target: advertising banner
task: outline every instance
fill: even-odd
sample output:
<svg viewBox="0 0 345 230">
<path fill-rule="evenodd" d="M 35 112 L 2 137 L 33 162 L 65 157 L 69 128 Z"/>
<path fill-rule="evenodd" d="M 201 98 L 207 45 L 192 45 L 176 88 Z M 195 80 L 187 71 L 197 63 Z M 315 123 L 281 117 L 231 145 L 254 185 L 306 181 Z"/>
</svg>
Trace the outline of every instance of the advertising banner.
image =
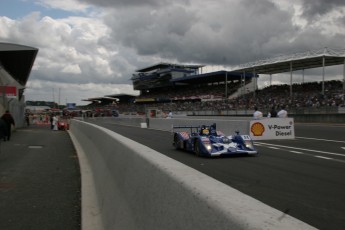
<svg viewBox="0 0 345 230">
<path fill-rule="evenodd" d="M 7 98 L 17 98 L 17 87 L 13 86 L 0 86 L 0 97 L 3 97 L 4 95 L 4 93 Z"/>
<path fill-rule="evenodd" d="M 253 140 L 263 140 L 286 139 L 295 139 L 294 122 L 293 118 L 264 118 L 266 119 L 254 120 L 250 121 L 250 125 L 249 130 L 250 135 Z"/>
<path fill-rule="evenodd" d="M 68 109 L 75 109 L 76 107 L 76 103 L 66 103 L 67 110 Z"/>
</svg>

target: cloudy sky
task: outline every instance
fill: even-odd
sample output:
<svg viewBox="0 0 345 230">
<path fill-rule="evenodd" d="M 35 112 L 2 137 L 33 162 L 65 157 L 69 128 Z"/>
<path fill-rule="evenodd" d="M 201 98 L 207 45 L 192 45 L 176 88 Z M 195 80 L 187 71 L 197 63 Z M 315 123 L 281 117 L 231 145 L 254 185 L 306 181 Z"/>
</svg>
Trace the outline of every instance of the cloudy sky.
<svg viewBox="0 0 345 230">
<path fill-rule="evenodd" d="M 322 49 L 326 47 L 336 50 L 345 49 L 345 0 L 175 0 L 4 0 L 0 0 L 0 42 L 15 43 L 39 48 L 39 52 L 29 79 L 25 93 L 26 100 L 38 100 L 87 104 L 83 99 L 121 93 L 138 94 L 134 90 L 130 79 L 135 70 L 161 62 L 168 62 L 190 64 L 204 64 L 208 66 L 203 72 L 213 71 L 222 69 L 233 70 L 237 65 L 268 58 L 300 52 Z M 326 79 L 342 79 L 343 65 L 326 69 Z M 322 75 L 319 69 L 305 71 L 306 80 L 322 80 Z M 270 76 L 260 76 L 259 86 L 267 85 Z M 281 75 L 273 78 L 274 83 L 284 83 L 286 78 Z M 294 82 L 301 82 L 300 73 L 294 73 Z"/>
</svg>

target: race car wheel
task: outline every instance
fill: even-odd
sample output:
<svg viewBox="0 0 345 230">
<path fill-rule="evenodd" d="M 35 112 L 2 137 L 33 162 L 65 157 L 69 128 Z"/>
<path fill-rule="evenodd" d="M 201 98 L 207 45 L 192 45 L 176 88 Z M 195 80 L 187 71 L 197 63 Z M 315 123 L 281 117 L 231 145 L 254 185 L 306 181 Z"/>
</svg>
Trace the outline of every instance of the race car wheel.
<svg viewBox="0 0 345 230">
<path fill-rule="evenodd" d="M 194 151 L 197 156 L 201 156 L 200 145 L 200 141 L 198 140 L 196 140 L 194 146 Z"/>
<path fill-rule="evenodd" d="M 176 150 L 181 149 L 181 142 L 178 136 L 176 134 L 174 137 L 174 143 L 175 149 L 178 149 Z"/>
<path fill-rule="evenodd" d="M 258 151 L 256 154 L 250 156 L 256 157 L 259 157 L 260 156 Z"/>
</svg>

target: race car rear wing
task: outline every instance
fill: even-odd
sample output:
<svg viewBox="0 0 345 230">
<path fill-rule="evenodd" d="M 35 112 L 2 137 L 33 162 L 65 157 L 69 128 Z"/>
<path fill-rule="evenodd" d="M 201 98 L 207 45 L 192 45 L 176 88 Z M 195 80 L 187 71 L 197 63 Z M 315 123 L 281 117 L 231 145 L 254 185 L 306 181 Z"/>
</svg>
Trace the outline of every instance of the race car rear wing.
<svg viewBox="0 0 345 230">
<path fill-rule="evenodd" d="M 212 125 L 190 126 L 176 126 L 172 125 L 172 131 L 173 133 L 175 129 L 190 129 L 190 133 L 192 134 L 193 132 L 194 134 L 197 133 L 203 129 L 209 129 L 215 131 L 216 131 L 216 123 L 213 123 Z"/>
<path fill-rule="evenodd" d="M 172 125 L 173 130 L 174 129 L 185 128 L 200 128 L 200 126 L 176 126 Z"/>
<path fill-rule="evenodd" d="M 175 129 L 190 129 L 190 133 L 198 133 L 201 127 L 199 126 L 176 126 L 172 125 L 172 132 L 175 132 Z"/>
</svg>

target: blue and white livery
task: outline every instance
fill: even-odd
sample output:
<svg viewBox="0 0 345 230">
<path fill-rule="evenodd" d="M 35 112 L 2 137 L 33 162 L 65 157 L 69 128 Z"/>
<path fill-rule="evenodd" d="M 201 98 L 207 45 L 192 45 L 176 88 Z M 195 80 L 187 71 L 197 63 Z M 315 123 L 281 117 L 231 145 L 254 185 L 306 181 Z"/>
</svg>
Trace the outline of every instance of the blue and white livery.
<svg viewBox="0 0 345 230">
<path fill-rule="evenodd" d="M 206 156 L 211 157 L 225 155 L 258 155 L 258 152 L 254 145 L 253 141 L 249 135 L 240 135 L 238 131 L 234 135 L 226 136 L 220 131 L 216 130 L 216 124 L 213 124 L 209 126 L 204 125 L 200 126 L 173 126 L 173 144 L 176 149 L 179 149 L 194 152 L 198 156 Z M 174 131 L 178 129 L 188 129 L 191 131 L 184 131 L 180 132 Z"/>
</svg>

